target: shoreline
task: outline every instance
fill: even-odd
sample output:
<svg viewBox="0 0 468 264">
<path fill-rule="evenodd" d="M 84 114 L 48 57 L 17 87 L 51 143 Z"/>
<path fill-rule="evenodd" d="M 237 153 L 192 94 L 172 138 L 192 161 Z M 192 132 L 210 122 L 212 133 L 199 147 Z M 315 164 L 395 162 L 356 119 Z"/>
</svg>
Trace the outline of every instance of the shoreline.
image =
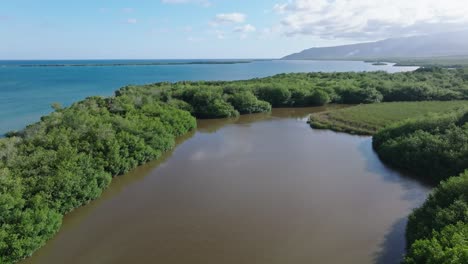
<svg viewBox="0 0 468 264">
<path fill-rule="evenodd" d="M 256 60 L 240 61 L 202 61 L 180 62 L 161 62 L 139 63 L 93 63 L 71 64 L 27 64 L 5 65 L 0 65 L 3 67 L 104 67 L 133 66 L 166 66 L 189 65 L 214 65 L 237 64 L 246 64 L 254 62 Z"/>
</svg>

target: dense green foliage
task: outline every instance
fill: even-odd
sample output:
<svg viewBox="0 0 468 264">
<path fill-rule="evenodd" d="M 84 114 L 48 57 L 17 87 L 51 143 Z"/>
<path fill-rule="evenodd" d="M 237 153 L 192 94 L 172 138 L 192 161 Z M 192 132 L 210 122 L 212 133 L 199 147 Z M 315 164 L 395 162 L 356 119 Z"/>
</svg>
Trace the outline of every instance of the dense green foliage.
<svg viewBox="0 0 468 264">
<path fill-rule="evenodd" d="M 180 99 L 186 102 L 192 106 L 193 112 L 197 117 L 202 118 L 216 118 L 231 117 L 239 115 L 239 112 L 235 110 L 233 106 L 227 102 L 222 89 L 218 88 L 214 88 L 210 89 L 204 88 L 191 87 L 178 91 L 175 95 L 176 99 Z"/>
<path fill-rule="evenodd" d="M 410 249 L 406 258 L 405 259 L 405 263 L 410 264 L 416 264 L 420 263 L 429 264 L 437 264 L 468 263 L 468 245 L 467 241 L 468 233 L 468 224 L 458 223 L 455 225 L 449 225 L 445 227 L 439 232 L 434 231 L 431 238 L 416 241 Z"/>
<path fill-rule="evenodd" d="M 111 181 L 112 176 L 120 175 L 141 164 L 160 157 L 162 153 L 173 147 L 175 137 L 184 134 L 196 126 L 195 120 L 189 113 L 152 99 L 139 96 L 120 96 L 106 99 L 97 97 L 89 98 L 62 110 L 56 106 L 56 111 L 18 133 L 13 133 L 0 141 L 0 263 L 12 263 L 25 257 L 44 244 L 59 228 L 64 214 L 98 197 Z"/>
<path fill-rule="evenodd" d="M 228 101 L 234 108 L 238 110 L 240 114 L 249 114 L 254 113 L 267 112 L 271 111 L 271 105 L 264 101 L 258 100 L 252 92 L 248 91 L 244 91 L 242 92 L 236 93 L 228 97 Z"/>
<path fill-rule="evenodd" d="M 395 66 L 433 66 L 442 67 L 459 68 L 468 67 L 468 56 L 463 55 L 461 56 L 444 56 L 440 57 L 418 58 L 404 58 L 406 59 L 398 58 L 388 58 L 383 61 L 389 61 L 397 63 Z"/>
<path fill-rule="evenodd" d="M 327 92 L 321 89 L 318 89 L 314 91 L 308 96 L 307 101 L 310 105 L 315 106 L 321 106 L 327 104 L 331 101 L 330 96 Z"/>
<path fill-rule="evenodd" d="M 463 109 L 446 114 L 433 114 L 423 118 L 405 121 L 401 123 L 394 124 L 382 130 L 374 136 L 373 144 L 381 159 L 388 163 L 434 181 L 440 181 L 446 179 L 451 176 L 459 174 L 468 168 L 468 124 L 466 124 L 468 113 L 467 109 Z"/>
<path fill-rule="evenodd" d="M 422 207 L 418 209 L 410 216 L 407 231 L 407 240 L 410 246 L 404 262 L 410 264 L 426 263 L 430 264 L 457 263 L 468 263 L 468 171 L 460 176 L 451 178 L 436 188 Z"/>
<path fill-rule="evenodd" d="M 468 99 L 468 73 L 463 70 L 436 69 L 423 69 L 410 73 L 389 74 L 384 72 L 362 73 L 318 73 L 284 74 L 266 78 L 231 82 L 194 82 L 160 83 L 142 86 L 128 86 L 117 91 L 115 97 L 108 98 L 92 97 L 66 108 L 54 105 L 55 111 L 22 131 L 9 133 L 6 138 L 0 139 L 0 263 L 12 263 L 28 256 L 47 241 L 59 228 L 64 214 L 100 196 L 113 177 L 127 172 L 138 165 L 157 158 L 174 146 L 176 137 L 184 134 L 196 126 L 195 118 L 215 118 L 234 117 L 240 114 L 267 112 L 273 107 L 317 106 L 329 103 L 371 103 L 397 101 L 452 100 Z M 463 115 L 442 123 L 439 129 L 431 129 L 432 123 L 417 129 L 408 129 L 401 135 L 396 126 L 384 131 L 376 142 L 382 156 L 390 161 L 396 150 L 403 151 L 414 149 L 414 154 L 420 159 L 435 155 L 439 160 L 433 164 L 434 178 L 445 178 L 446 173 L 455 173 L 466 167 L 467 143 L 468 134 Z M 434 239 L 446 236 L 458 237 L 452 230 L 438 229 Z M 406 160 L 395 161 L 404 168 Z M 455 146 L 454 142 L 462 142 L 461 147 Z M 419 153 L 415 153 L 418 148 L 424 149 Z M 417 165 L 426 166 L 421 160 Z M 437 148 L 430 148 L 431 144 L 436 144 Z M 425 168 L 420 173 L 430 170 Z"/>
<path fill-rule="evenodd" d="M 360 105 L 323 112 L 315 113 L 311 115 L 309 122 L 313 128 L 317 128 L 332 129 L 332 130 L 357 134 L 372 135 L 381 129 L 391 124 L 411 118 L 417 118 L 422 117 L 430 113 L 445 113 L 457 111 L 464 108 L 468 108 L 468 101 L 426 101 L 424 102 L 397 102 L 373 104 Z"/>
<path fill-rule="evenodd" d="M 433 114 L 422 118 L 404 121 L 387 127 L 374 136 L 373 144 L 381 159 L 392 165 L 433 181 L 445 180 L 434 191 L 422 207 L 414 211 L 410 217 L 406 234 L 409 247 L 405 262 L 410 264 L 423 263 L 468 263 L 468 171 L 463 173 L 468 167 L 468 111 L 465 107 L 447 114 Z M 462 173 L 459 177 L 450 177 Z"/>
<path fill-rule="evenodd" d="M 349 73 L 306 73 L 282 74 L 271 77 L 244 81 L 222 82 L 194 82 L 160 83 L 142 86 L 132 86 L 124 87 L 116 93 L 121 94 L 139 94 L 159 99 L 164 102 L 175 102 L 182 105 L 183 109 L 190 110 L 196 117 L 205 118 L 216 118 L 236 116 L 240 113 L 268 112 L 270 108 L 265 102 L 269 103 L 273 107 L 319 106 L 329 103 L 360 104 L 401 101 L 447 101 L 468 99 L 468 74 L 464 69 L 451 70 L 436 68 L 423 68 L 414 72 L 389 74 L 385 72 Z M 183 105 L 181 101 L 188 103 Z"/>
</svg>

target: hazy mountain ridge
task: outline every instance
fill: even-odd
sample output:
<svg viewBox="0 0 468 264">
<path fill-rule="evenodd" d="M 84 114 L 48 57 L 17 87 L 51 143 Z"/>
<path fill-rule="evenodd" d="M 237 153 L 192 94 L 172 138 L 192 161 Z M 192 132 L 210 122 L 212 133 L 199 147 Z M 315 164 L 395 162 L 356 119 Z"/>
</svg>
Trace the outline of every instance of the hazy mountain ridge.
<svg viewBox="0 0 468 264">
<path fill-rule="evenodd" d="M 302 60 L 315 59 L 319 60 L 334 59 L 364 59 L 387 58 L 415 58 L 453 56 L 464 55 L 468 55 L 468 30 L 461 32 L 442 33 L 438 34 L 388 39 L 375 42 L 363 43 L 339 46 L 307 49 L 301 52 L 289 55 L 282 59 L 295 59 Z"/>
</svg>

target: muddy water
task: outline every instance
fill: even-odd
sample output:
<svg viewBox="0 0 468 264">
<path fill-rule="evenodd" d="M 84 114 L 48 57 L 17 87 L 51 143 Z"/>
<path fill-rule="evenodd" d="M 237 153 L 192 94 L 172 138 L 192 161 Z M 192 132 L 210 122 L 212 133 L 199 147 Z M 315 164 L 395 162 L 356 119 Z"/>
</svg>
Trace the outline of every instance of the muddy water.
<svg viewBox="0 0 468 264">
<path fill-rule="evenodd" d="M 102 198 L 67 215 L 60 233 L 25 263 L 32 264 L 156 263 L 169 264 L 223 264 L 376 263 L 398 263 L 405 246 L 404 231 L 407 216 L 413 208 L 421 205 L 428 192 L 427 187 L 384 166 L 371 149 L 371 137 L 361 137 L 311 129 L 304 120 L 310 112 L 324 110 L 319 108 L 302 109 L 278 109 L 269 114 L 252 115 L 234 119 L 200 121 L 198 130 L 182 139 L 176 149 L 161 160 L 139 168 L 130 174 L 116 179 Z"/>
</svg>

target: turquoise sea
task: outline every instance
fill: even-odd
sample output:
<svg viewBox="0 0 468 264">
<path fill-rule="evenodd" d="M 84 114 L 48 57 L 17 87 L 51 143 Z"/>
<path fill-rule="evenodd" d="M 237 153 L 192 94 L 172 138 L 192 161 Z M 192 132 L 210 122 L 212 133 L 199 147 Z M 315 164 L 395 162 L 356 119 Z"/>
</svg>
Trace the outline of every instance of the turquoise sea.
<svg viewBox="0 0 468 264">
<path fill-rule="evenodd" d="M 85 61 L 0 61 L 0 135 L 12 130 L 18 130 L 30 123 L 38 121 L 40 117 L 50 112 L 52 103 L 58 102 L 65 106 L 92 95 L 111 96 L 116 89 L 129 84 L 144 84 L 165 81 L 198 80 L 235 80 L 269 76 L 274 74 L 294 72 L 332 72 L 355 71 L 376 71 L 381 70 L 390 72 L 411 71 L 415 67 L 374 66 L 368 63 L 353 61 L 293 61 L 271 60 L 155 60 L 89 60 Z"/>
</svg>

